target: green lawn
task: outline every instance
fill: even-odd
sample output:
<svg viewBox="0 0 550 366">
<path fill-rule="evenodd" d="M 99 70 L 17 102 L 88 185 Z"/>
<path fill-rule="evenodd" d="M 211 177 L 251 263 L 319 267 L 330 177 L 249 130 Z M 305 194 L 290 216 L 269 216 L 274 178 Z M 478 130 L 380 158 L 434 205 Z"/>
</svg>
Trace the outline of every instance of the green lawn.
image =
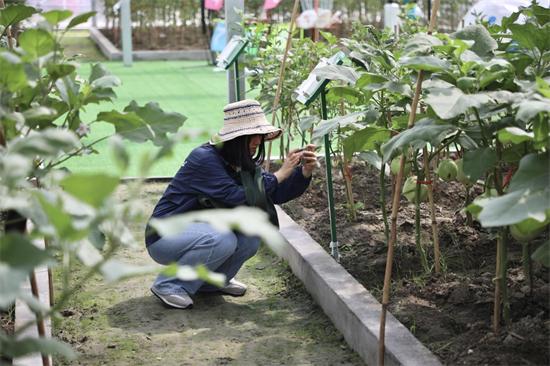
<svg viewBox="0 0 550 366">
<path fill-rule="evenodd" d="M 179 61 L 156 61 L 154 62 L 135 62 L 132 67 L 124 67 L 120 62 L 104 62 L 105 66 L 122 80 L 122 85 L 115 89 L 118 97 L 113 105 L 107 104 L 89 106 L 82 118 L 87 122 L 94 120 L 99 111 L 115 109 L 122 110 L 132 99 L 141 105 L 151 101 L 156 102 L 165 110 L 181 113 L 187 117 L 184 128 L 193 129 L 207 129 L 209 135 L 219 129 L 223 120 L 223 107 L 227 103 L 225 73 L 214 72 L 212 67 L 207 66 L 205 62 Z M 66 166 L 75 171 L 108 171 L 114 169 L 114 163 L 106 148 L 108 143 L 104 140 L 93 147 L 101 153 L 72 159 Z M 151 176 L 172 176 L 191 149 L 207 140 L 204 135 L 195 139 L 178 145 L 172 158 L 162 160 L 151 171 Z M 115 131 L 112 127 L 104 123 L 92 124 L 90 139 L 94 140 Z M 131 157 L 137 157 L 154 148 L 152 144 L 138 144 L 126 142 Z M 137 159 L 133 159 L 134 163 L 126 174 L 130 176 L 136 176 L 138 172 L 136 165 Z M 88 76 L 90 68 L 88 64 L 83 64 L 79 73 Z"/>
<path fill-rule="evenodd" d="M 114 74 L 122 80 L 122 85 L 115 89 L 118 96 L 113 105 L 106 103 L 99 105 L 90 105 L 81 117 L 84 122 L 94 121 L 98 112 L 113 109 L 121 110 L 133 99 L 140 105 L 151 101 L 156 102 L 166 111 L 181 113 L 187 117 L 183 129 L 205 129 L 207 133 L 180 144 L 175 148 L 173 156 L 158 162 L 148 176 L 173 176 L 190 151 L 195 147 L 207 141 L 209 136 L 217 131 L 223 123 L 223 108 L 227 101 L 226 72 L 217 72 L 204 61 L 146 61 L 134 62 L 132 67 L 124 67 L 121 62 L 105 62 L 85 31 L 69 32 L 63 43 L 67 57 L 77 54 L 83 55 L 79 58 L 81 65 L 79 72 L 82 76 L 87 78 L 90 72 L 90 62 L 100 61 Z M 116 167 L 107 147 L 109 142 L 103 141 L 93 146 L 99 153 L 71 159 L 65 164 L 70 170 L 84 172 L 116 172 Z M 125 142 L 133 162 L 126 176 L 138 176 L 137 157 L 154 149 L 153 144 L 138 144 Z M 105 123 L 92 124 L 88 142 L 113 133 L 114 129 Z M 278 144 L 274 144 L 274 154 L 278 154 Z"/>
</svg>

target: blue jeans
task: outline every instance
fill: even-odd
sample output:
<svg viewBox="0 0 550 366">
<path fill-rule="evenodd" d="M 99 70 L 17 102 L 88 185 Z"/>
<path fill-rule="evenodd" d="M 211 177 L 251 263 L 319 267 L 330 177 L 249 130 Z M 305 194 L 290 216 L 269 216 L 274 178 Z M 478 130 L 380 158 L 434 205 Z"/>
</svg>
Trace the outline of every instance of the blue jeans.
<svg viewBox="0 0 550 366">
<path fill-rule="evenodd" d="M 207 223 L 192 223 L 180 234 L 161 238 L 148 247 L 149 255 L 158 263 L 164 265 L 175 262 L 181 265 L 193 265 L 204 264 L 209 270 L 226 275 L 227 281 L 233 278 L 246 260 L 254 256 L 260 246 L 260 238 L 247 236 L 239 233 L 229 232 L 220 233 Z M 160 294 L 181 294 L 183 290 L 189 294 L 194 294 L 198 291 L 215 291 L 217 287 L 206 284 L 201 280 L 183 281 L 174 277 L 159 275 L 154 282 L 153 286 Z"/>
</svg>

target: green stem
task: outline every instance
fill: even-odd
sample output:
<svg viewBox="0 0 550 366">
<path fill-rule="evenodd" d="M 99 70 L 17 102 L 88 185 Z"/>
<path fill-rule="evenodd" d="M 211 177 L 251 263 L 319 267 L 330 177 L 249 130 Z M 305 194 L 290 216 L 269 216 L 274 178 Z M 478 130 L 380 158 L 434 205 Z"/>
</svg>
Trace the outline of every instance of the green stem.
<svg viewBox="0 0 550 366">
<path fill-rule="evenodd" d="M 417 177 L 417 181 L 415 192 L 415 243 L 417 251 L 420 256 L 422 266 L 425 272 L 429 272 L 429 267 L 427 261 L 426 253 L 422 245 L 421 240 L 421 231 L 420 208 L 420 204 L 421 184 L 418 182 L 424 180 L 424 175 L 423 170 L 419 169 L 418 160 L 418 150 L 415 150 L 412 159 L 415 171 Z"/>
<path fill-rule="evenodd" d="M 525 242 L 527 243 L 522 243 L 522 260 L 524 272 L 525 277 L 529 284 L 529 290 L 530 296 L 532 296 L 533 288 L 533 278 L 532 269 L 531 250 L 531 246 L 529 242 Z"/>
<path fill-rule="evenodd" d="M 386 242 L 386 246 L 389 240 L 389 225 L 386 206 L 386 193 L 385 174 L 386 164 L 382 164 L 380 172 L 379 183 L 380 181 L 380 203 L 384 225 L 384 231 Z"/>
</svg>

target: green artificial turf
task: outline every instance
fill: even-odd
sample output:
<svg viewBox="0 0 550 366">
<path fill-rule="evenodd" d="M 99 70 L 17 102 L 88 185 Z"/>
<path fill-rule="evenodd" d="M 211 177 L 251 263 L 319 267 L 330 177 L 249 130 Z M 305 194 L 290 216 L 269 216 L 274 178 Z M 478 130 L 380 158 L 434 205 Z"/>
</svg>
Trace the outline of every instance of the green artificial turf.
<svg viewBox="0 0 550 366">
<path fill-rule="evenodd" d="M 126 67 L 120 62 L 105 62 L 95 46 L 85 33 L 69 32 L 63 43 L 66 55 L 81 54 L 79 74 L 85 78 L 89 77 L 91 62 L 101 61 L 110 72 L 122 79 L 122 85 L 114 90 L 119 95 L 113 104 L 88 105 L 85 112 L 81 114 L 81 119 L 87 123 L 95 120 L 98 112 L 115 109 L 121 111 L 133 99 L 141 106 L 149 102 L 157 102 L 166 112 L 178 112 L 188 117 L 182 129 L 190 131 L 204 130 L 204 134 L 195 136 L 176 146 L 173 156 L 158 161 L 147 176 L 173 176 L 189 152 L 195 147 L 207 141 L 212 134 L 219 130 L 223 122 L 223 108 L 227 102 L 227 85 L 225 72 L 217 72 L 204 61 L 135 61 L 131 67 Z M 65 163 L 66 167 L 75 172 L 90 172 L 119 173 L 116 165 L 108 147 L 108 139 L 93 146 L 97 153 L 72 158 Z M 158 149 L 150 143 L 140 144 L 124 141 L 131 159 L 131 167 L 122 175 L 132 177 L 140 174 L 139 163 L 140 157 Z M 106 123 L 93 123 L 91 127 L 91 133 L 85 141 L 90 142 L 113 133 L 115 129 Z M 273 155 L 278 154 L 278 144 L 274 144 Z"/>
<path fill-rule="evenodd" d="M 150 176 L 172 176 L 183 160 L 194 147 L 208 140 L 208 136 L 218 130 L 223 120 L 223 107 L 227 103 L 225 73 L 216 72 L 204 62 L 182 61 L 153 61 L 151 62 L 135 62 L 132 67 L 124 67 L 120 62 L 105 62 L 106 68 L 122 80 L 122 85 L 115 89 L 118 96 L 113 105 L 106 103 L 89 106 L 83 116 L 85 122 L 93 121 L 98 112 L 113 109 L 121 111 L 130 101 L 135 100 L 140 106 L 150 102 L 156 102 L 166 111 L 181 113 L 187 117 L 183 129 L 202 129 L 207 131 L 206 135 L 198 136 L 175 147 L 173 157 L 164 159 L 158 162 L 149 173 Z M 71 159 L 65 166 L 74 171 L 101 172 L 113 171 L 116 167 L 108 149 L 108 141 L 106 140 L 93 146 L 99 153 Z M 131 158 L 131 165 L 129 170 L 125 172 L 125 176 L 137 176 L 139 172 L 138 165 L 139 157 L 156 149 L 151 143 L 139 144 L 126 141 L 125 145 Z M 88 141 L 92 141 L 114 132 L 114 128 L 106 123 L 93 123 Z M 81 66 L 80 74 L 88 76 L 90 67 L 89 63 Z"/>
</svg>

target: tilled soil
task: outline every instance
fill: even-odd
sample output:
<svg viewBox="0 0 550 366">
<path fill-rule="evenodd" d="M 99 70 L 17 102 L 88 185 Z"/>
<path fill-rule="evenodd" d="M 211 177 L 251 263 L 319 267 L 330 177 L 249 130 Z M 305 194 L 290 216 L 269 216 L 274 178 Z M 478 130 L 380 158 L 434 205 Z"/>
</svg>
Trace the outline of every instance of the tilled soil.
<svg viewBox="0 0 550 366">
<path fill-rule="evenodd" d="M 493 333 L 491 322 L 493 308 L 496 246 L 495 233 L 481 228 L 477 222 L 468 227 L 465 215 L 461 210 L 465 203 L 466 191 L 460 183 L 439 181 L 436 185 L 435 199 L 443 266 L 442 274 L 436 274 L 424 271 L 415 244 L 415 206 L 402 199 L 398 222 L 398 240 L 395 250 L 390 311 L 422 342 L 446 364 L 491 365 L 548 365 L 550 361 L 549 353 L 550 329 L 549 311 L 550 291 L 548 269 L 533 261 L 534 287 L 531 294 L 521 263 L 522 245 L 511 241 L 508 250 L 509 263 L 507 280 L 511 314 L 511 325 L 503 324 L 498 335 Z M 358 207 L 356 220 L 352 220 L 346 200 L 345 187 L 341 174 L 335 171 L 334 182 L 337 220 L 337 230 L 342 265 L 361 283 L 380 300 L 382 291 L 386 257 L 384 226 L 380 203 L 379 172 L 359 161 L 352 166 L 353 180 L 353 197 Z M 316 175 L 308 191 L 298 199 L 283 205 L 284 210 L 329 252 L 330 229 L 324 173 L 321 169 Z M 429 264 L 433 273 L 433 254 L 429 208 L 426 203 L 421 203 L 421 224 L 422 242 L 426 249 Z M 388 216 L 391 212 L 391 182 L 387 182 L 386 193 Z M 480 194 L 483 187 L 473 187 L 471 195 Z M 546 239 L 540 237 L 533 247 Z"/>
</svg>

